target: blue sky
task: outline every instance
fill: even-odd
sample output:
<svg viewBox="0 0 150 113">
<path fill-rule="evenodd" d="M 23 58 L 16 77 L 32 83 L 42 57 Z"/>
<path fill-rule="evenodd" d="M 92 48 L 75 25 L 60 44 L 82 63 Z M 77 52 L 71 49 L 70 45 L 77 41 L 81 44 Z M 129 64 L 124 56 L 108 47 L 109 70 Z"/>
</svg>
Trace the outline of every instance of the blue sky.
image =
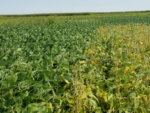
<svg viewBox="0 0 150 113">
<path fill-rule="evenodd" d="M 146 10 L 150 10 L 150 0 L 0 0 L 0 15 L 5 14 L 25 14 L 44 13 L 61 13 L 78 12 L 106 12 L 125 11 L 137 11 Z"/>
</svg>

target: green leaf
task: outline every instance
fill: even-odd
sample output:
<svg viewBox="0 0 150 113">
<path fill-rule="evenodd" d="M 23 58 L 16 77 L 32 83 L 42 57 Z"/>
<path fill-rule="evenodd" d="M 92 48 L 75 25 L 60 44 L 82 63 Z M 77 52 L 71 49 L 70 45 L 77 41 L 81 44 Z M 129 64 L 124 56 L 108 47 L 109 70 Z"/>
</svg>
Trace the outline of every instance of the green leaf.
<svg viewBox="0 0 150 113">
<path fill-rule="evenodd" d="M 6 103 L 5 101 L 5 106 L 8 107 L 14 104 L 15 100 L 14 98 L 10 99 L 7 99 Z"/>
<path fill-rule="evenodd" d="M 83 92 L 82 96 L 80 98 L 81 100 L 87 97 L 87 96 L 86 92 Z"/>
<path fill-rule="evenodd" d="M 26 111 L 30 112 L 29 113 L 41 111 L 46 111 L 46 103 L 44 102 L 40 102 L 42 103 L 32 103 L 27 106 L 25 110 Z"/>
<path fill-rule="evenodd" d="M 137 93 L 133 92 L 128 95 L 130 98 L 136 98 L 136 94 Z"/>
<path fill-rule="evenodd" d="M 111 77 L 107 79 L 108 81 L 112 81 L 116 79 L 115 77 Z"/>
<path fill-rule="evenodd" d="M 30 105 L 32 106 L 28 106 L 27 111 L 31 113 L 31 112 L 36 111 L 40 110 L 39 109 L 38 107 L 34 106 Z"/>
<path fill-rule="evenodd" d="M 23 49 L 21 48 L 19 48 L 18 47 L 17 52 L 19 52 Z"/>
<path fill-rule="evenodd" d="M 19 96 L 23 99 L 29 95 L 29 92 L 27 90 L 26 92 L 20 93 Z"/>
<path fill-rule="evenodd" d="M 18 86 L 21 88 L 25 88 L 31 86 L 33 82 L 34 84 L 34 81 L 32 80 L 25 80 L 20 82 L 19 82 Z"/>
<path fill-rule="evenodd" d="M 94 108 L 98 107 L 97 106 L 97 102 L 94 100 L 90 98 L 88 100 L 89 106 L 93 107 Z"/>
<path fill-rule="evenodd" d="M 135 109 L 137 109 L 138 108 L 140 104 L 140 100 L 137 100 L 135 103 Z"/>
</svg>

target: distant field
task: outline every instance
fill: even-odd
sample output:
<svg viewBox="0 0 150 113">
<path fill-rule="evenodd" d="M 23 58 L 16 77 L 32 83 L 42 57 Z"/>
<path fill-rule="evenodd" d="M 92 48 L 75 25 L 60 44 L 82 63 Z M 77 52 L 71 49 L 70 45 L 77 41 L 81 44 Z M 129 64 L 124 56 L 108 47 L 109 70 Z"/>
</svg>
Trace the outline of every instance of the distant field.
<svg viewBox="0 0 150 113">
<path fill-rule="evenodd" d="M 0 24 L 8 24 L 10 25 L 27 23 L 32 24 L 47 24 L 47 20 L 48 22 L 51 18 L 52 19 L 56 21 L 76 21 L 78 20 L 83 21 L 87 21 L 91 20 L 99 23 L 100 24 L 104 24 L 108 23 L 113 24 L 125 24 L 130 22 L 133 23 L 150 23 L 149 19 L 150 17 L 150 11 L 144 11 L 142 12 L 121 12 L 103 13 L 73 13 L 55 14 L 41 14 L 23 15 L 1 15 L 0 18 Z"/>
<path fill-rule="evenodd" d="M 15 15 L 1 15 L 0 18 L 0 104 L 0 112 L 3 113 L 149 113 L 150 111 L 150 31 L 150 14 L 149 10 L 144 12 L 127 12 L 105 13 L 84 13 L 52 14 Z"/>
</svg>

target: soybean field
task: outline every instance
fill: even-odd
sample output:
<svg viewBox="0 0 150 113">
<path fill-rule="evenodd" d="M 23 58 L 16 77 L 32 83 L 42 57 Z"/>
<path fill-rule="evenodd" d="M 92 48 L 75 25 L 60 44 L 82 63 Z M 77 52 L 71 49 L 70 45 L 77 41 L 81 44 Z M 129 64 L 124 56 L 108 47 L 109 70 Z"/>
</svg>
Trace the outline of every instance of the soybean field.
<svg viewBox="0 0 150 113">
<path fill-rule="evenodd" d="M 3 113 L 149 113 L 150 111 L 150 32 L 150 12 L 125 12 L 121 13 L 92 13 L 76 15 L 75 14 L 51 15 L 0 16 L 0 112 Z"/>
</svg>

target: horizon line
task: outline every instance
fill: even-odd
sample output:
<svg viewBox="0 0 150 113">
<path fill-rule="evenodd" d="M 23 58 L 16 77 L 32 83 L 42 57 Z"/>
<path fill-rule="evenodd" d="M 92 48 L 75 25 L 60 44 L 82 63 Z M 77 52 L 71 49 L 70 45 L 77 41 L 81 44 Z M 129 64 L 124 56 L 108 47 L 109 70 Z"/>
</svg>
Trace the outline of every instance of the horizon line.
<svg viewBox="0 0 150 113">
<path fill-rule="evenodd" d="M 87 13 L 116 13 L 129 12 L 146 12 L 150 11 L 150 10 L 136 10 L 134 11 L 113 11 L 99 12 L 93 12 L 95 11 L 91 12 L 64 12 L 50 13 L 33 13 L 19 14 L 0 14 L 0 16 L 2 16 L 5 15 L 3 16 L 10 15 L 36 15 L 49 14 L 71 14 L 69 13 L 74 14 Z"/>
</svg>

